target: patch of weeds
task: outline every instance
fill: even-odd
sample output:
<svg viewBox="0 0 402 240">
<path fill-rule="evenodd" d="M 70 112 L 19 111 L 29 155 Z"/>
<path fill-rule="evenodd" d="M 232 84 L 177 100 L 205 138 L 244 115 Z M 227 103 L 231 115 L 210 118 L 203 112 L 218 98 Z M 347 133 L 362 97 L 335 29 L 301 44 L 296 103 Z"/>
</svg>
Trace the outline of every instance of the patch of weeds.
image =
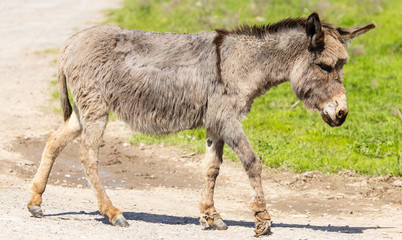
<svg viewBox="0 0 402 240">
<path fill-rule="evenodd" d="M 38 51 L 34 51 L 34 54 L 40 55 L 45 54 L 58 54 L 59 51 L 61 51 L 57 48 L 53 48 L 55 49 L 47 49 Z"/>
<path fill-rule="evenodd" d="M 135 134 L 129 139 L 130 143 L 134 144 L 138 144 L 142 143 L 147 144 L 162 144 L 175 145 L 180 147 L 184 147 L 196 153 L 203 153 L 205 150 L 205 145 L 206 131 L 203 129 L 197 129 L 195 130 L 187 130 L 180 132 L 176 134 L 162 135 L 157 135 L 139 134 L 141 133 Z"/>
</svg>

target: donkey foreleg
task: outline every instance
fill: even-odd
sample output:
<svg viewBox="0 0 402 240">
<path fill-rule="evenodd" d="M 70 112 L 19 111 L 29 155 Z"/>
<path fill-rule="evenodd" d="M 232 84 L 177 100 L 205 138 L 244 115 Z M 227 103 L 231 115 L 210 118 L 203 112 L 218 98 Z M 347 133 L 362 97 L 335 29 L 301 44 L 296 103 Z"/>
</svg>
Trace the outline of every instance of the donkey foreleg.
<svg viewBox="0 0 402 240">
<path fill-rule="evenodd" d="M 107 195 L 104 187 L 101 181 L 98 171 L 98 166 L 99 158 L 98 154 L 101 141 L 105 127 L 107 123 L 107 115 L 105 115 L 96 120 L 86 120 L 85 123 L 83 133 L 81 146 L 79 154 L 79 158 L 81 162 L 84 167 L 85 173 L 92 187 L 95 192 L 98 202 L 100 213 L 104 215 L 108 216 L 110 222 L 114 225 L 125 227 L 129 225 L 125 218 L 120 210 L 113 206 L 111 201 Z"/>
<path fill-rule="evenodd" d="M 253 201 L 251 203 L 251 207 L 255 217 L 255 230 L 256 236 L 267 234 L 270 232 L 271 218 L 266 208 L 266 204 L 263 191 L 261 179 L 261 174 L 262 170 L 261 161 L 256 153 L 254 152 L 250 143 L 243 131 L 240 123 L 230 124 L 230 127 L 226 128 L 223 134 L 223 138 L 226 144 L 228 144 L 231 148 L 237 155 L 239 157 L 248 176 L 252 187 L 255 192 L 255 196 Z"/>
<path fill-rule="evenodd" d="M 28 209 L 34 217 L 43 217 L 43 213 L 41 207 L 42 199 L 42 195 L 45 190 L 50 172 L 56 158 L 66 145 L 81 134 L 81 125 L 79 119 L 74 111 L 65 124 L 61 127 L 48 138 L 44 152 L 43 151 L 41 162 L 33 181 L 32 185 L 30 189 L 31 193 L 31 197 L 29 202 L 27 205 Z"/>
<path fill-rule="evenodd" d="M 226 230 L 227 228 L 226 224 L 222 220 L 220 214 L 216 211 L 213 198 L 216 179 L 219 174 L 220 166 L 222 162 L 222 155 L 224 144 L 223 140 L 219 138 L 213 133 L 209 129 L 207 131 L 206 151 L 204 161 L 204 179 L 202 195 L 199 204 L 200 211 L 203 215 L 200 220 L 201 225 L 205 230 L 209 227 L 213 229 Z"/>
</svg>

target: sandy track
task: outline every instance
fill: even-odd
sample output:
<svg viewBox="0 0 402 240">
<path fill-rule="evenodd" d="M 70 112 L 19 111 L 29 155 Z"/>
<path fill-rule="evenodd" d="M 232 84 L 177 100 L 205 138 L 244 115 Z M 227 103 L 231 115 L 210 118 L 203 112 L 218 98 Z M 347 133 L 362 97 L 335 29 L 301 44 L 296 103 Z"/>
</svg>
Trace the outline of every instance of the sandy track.
<svg viewBox="0 0 402 240">
<path fill-rule="evenodd" d="M 10 138 L 21 136 L 28 137 L 46 134 L 61 124 L 61 119 L 53 114 L 49 101 L 49 82 L 56 79 L 55 74 L 55 67 L 51 64 L 56 58 L 57 54 L 42 54 L 43 51 L 50 49 L 58 49 L 67 38 L 78 30 L 88 27 L 102 20 L 104 16 L 100 11 L 104 9 L 118 6 L 118 0 L 87 0 L 83 1 L 75 0 L 14 0 L 12 1 L 0 1 L 0 29 L 1 33 L 0 44 L 0 142 L 3 146 L 0 150 L 0 154 L 15 158 L 14 154 L 9 155 L 10 151 L 6 149 Z"/>
<path fill-rule="evenodd" d="M 71 177 L 81 171 L 76 155 L 77 143 L 70 145 L 56 163 L 44 199 L 43 207 L 46 218 L 40 219 L 32 218 L 25 207 L 29 197 L 29 185 L 38 164 L 40 155 L 47 135 L 62 123 L 62 118 L 52 112 L 53 103 L 49 99 L 49 82 L 55 79 L 55 54 L 44 54 L 43 50 L 59 48 L 65 39 L 75 32 L 102 20 L 101 10 L 118 6 L 118 2 L 110 0 L 36 0 L 0 1 L 0 194 L 0 205 L 4 213 L 0 218 L 0 239 L 253 239 L 253 217 L 248 207 L 251 191 L 245 174 L 238 164 L 225 162 L 217 182 L 216 205 L 229 226 L 228 231 L 202 231 L 198 224 L 198 202 L 200 194 L 201 156 L 186 157 L 183 150 L 164 146 L 127 146 L 123 141 L 131 132 L 117 121 L 109 124 L 105 139 L 105 146 L 101 151 L 102 157 L 101 170 L 111 198 L 115 205 L 124 211 L 130 227 L 124 229 L 112 226 L 98 213 L 94 194 L 83 179 Z M 361 177 L 327 176 L 317 173 L 299 175 L 266 171 L 264 175 L 264 187 L 273 219 L 273 233 L 266 239 L 402 239 L 401 187 L 392 186 L 401 179 L 393 178 L 378 179 Z"/>
</svg>

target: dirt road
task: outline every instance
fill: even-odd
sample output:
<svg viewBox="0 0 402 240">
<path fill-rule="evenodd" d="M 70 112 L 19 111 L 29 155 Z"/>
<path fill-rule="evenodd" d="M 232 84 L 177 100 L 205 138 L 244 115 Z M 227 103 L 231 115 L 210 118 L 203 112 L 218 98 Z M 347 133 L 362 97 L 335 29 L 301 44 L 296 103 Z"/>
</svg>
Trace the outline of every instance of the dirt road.
<svg viewBox="0 0 402 240">
<path fill-rule="evenodd" d="M 100 172 L 113 203 L 123 211 L 130 224 L 129 228 L 112 227 L 98 212 L 95 196 L 85 180 L 81 167 L 76 157 L 79 140 L 68 146 L 57 160 L 52 172 L 44 198 L 43 208 L 45 216 L 42 220 L 31 217 L 25 206 L 29 198 L 29 186 L 38 165 L 46 137 L 62 123 L 62 117 L 52 110 L 56 103 L 50 100 L 50 81 L 55 80 L 56 67 L 54 63 L 56 55 L 52 49 L 57 49 L 68 36 L 79 30 L 99 22 L 104 18 L 100 10 L 119 6 L 118 2 L 111 0 L 34 0 L 0 1 L 0 194 L 0 205 L 4 213 L 0 217 L 0 239 L 249 239 L 253 239 L 253 217 L 248 205 L 252 193 L 246 175 L 239 164 L 225 161 L 218 179 L 216 191 L 216 206 L 230 228 L 226 231 L 203 231 L 198 223 L 198 204 L 201 182 L 201 157 L 170 146 L 131 146 L 125 140 L 132 132 L 119 121 L 109 123 L 105 137 L 105 143 L 101 150 Z M 263 173 L 266 196 L 273 221 L 272 234 L 264 239 L 402 239 L 402 208 L 401 179 L 393 177 L 370 178 L 347 172 L 329 176 L 316 172 L 297 174 L 275 170 L 267 170 Z"/>
</svg>

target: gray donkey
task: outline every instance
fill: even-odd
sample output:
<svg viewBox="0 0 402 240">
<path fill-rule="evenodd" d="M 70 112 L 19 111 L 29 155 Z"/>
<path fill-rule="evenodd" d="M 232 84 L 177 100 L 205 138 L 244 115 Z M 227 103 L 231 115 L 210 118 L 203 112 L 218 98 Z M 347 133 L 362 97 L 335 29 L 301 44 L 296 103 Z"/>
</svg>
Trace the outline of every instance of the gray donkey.
<svg viewBox="0 0 402 240">
<path fill-rule="evenodd" d="M 249 111 L 255 98 L 281 83 L 289 81 L 296 96 L 304 101 L 306 108 L 320 112 L 324 120 L 332 127 L 342 125 L 348 113 L 345 91 L 342 81 L 342 69 L 348 58 L 345 46 L 349 40 L 376 27 L 372 24 L 362 28 L 335 28 L 329 23 L 321 22 L 317 13 L 313 13 L 307 18 L 288 19 L 266 26 L 243 26 L 230 31 L 222 30 L 207 33 L 185 34 L 147 32 L 110 26 L 97 26 L 78 33 L 71 37 L 60 51 L 58 62 L 58 73 L 61 103 L 66 123 L 49 137 L 31 188 L 31 198 L 27 206 L 34 217 L 42 217 L 41 203 L 51 168 L 56 157 L 69 142 L 81 135 L 81 145 L 79 157 L 98 200 L 100 213 L 107 216 L 112 224 L 124 227 L 129 226 L 121 211 L 113 206 L 102 184 L 97 170 L 99 160 L 98 151 L 108 118 L 109 111 L 113 111 L 133 128 L 141 132 L 153 134 L 164 134 L 203 127 L 207 133 L 203 189 L 199 206 L 202 216 L 200 221 L 203 226 L 221 230 L 227 228 L 214 206 L 214 188 L 222 160 L 222 152 L 225 143 L 236 153 L 249 177 L 255 196 L 250 206 L 255 216 L 256 235 L 269 234 L 271 218 L 267 210 L 261 180 L 261 162 L 243 131 L 241 122 Z M 74 108 L 69 104 L 67 82 L 74 100 Z"/>
</svg>

